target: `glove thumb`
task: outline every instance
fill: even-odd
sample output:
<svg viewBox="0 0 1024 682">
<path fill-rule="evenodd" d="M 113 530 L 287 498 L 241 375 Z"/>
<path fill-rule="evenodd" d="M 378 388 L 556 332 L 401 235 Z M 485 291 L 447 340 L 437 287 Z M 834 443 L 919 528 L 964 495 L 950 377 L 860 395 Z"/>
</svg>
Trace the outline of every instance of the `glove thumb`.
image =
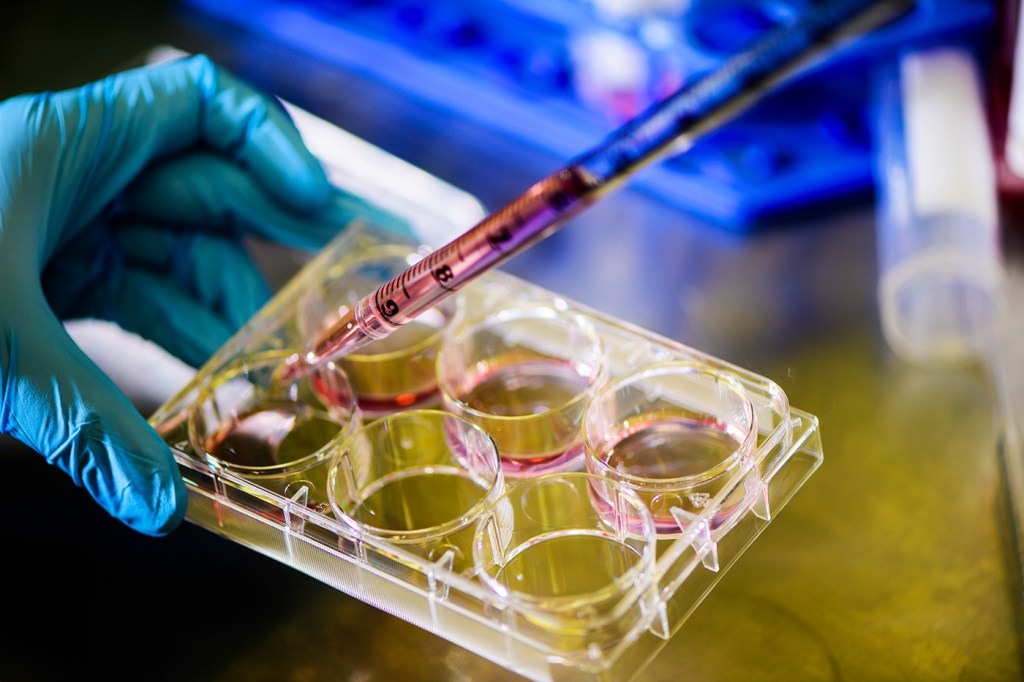
<svg viewBox="0 0 1024 682">
<path fill-rule="evenodd" d="M 161 536 L 176 528 L 184 517 L 187 502 L 186 491 L 170 449 L 107 376 L 78 348 L 49 308 L 39 290 L 31 290 L 1 301 L 0 331 L 0 433 L 8 433 L 43 455 L 50 463 L 59 467 L 111 514 L 135 530 L 148 535 Z"/>
</svg>

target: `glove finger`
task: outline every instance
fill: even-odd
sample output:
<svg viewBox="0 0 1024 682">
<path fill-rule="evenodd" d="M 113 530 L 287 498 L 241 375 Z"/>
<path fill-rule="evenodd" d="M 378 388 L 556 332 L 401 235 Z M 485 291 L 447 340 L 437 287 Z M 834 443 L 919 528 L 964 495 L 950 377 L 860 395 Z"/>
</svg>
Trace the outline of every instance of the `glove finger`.
<svg viewBox="0 0 1024 682">
<path fill-rule="evenodd" d="M 183 287 L 171 278 L 136 268 L 125 267 L 116 279 L 96 288 L 82 302 L 78 310 L 80 314 L 90 315 L 115 322 L 125 330 L 139 335 L 156 343 L 181 360 L 193 367 L 199 367 L 232 336 L 236 328 L 197 300 Z"/>
<path fill-rule="evenodd" d="M 356 205 L 346 213 L 342 211 L 336 196 L 318 213 L 299 213 L 274 198 L 249 174 L 228 160 L 211 153 L 197 152 L 158 164 L 148 169 L 126 190 L 120 208 L 129 218 L 225 232 L 246 232 L 291 246 L 310 249 L 320 248 L 341 229 L 356 211 Z"/>
<path fill-rule="evenodd" d="M 333 189 L 328 204 L 316 213 L 298 213 L 276 200 L 250 175 L 229 161 L 214 154 L 197 152 L 155 165 L 142 174 L 126 191 L 120 208 L 129 216 L 151 220 L 225 230 L 233 228 L 297 248 L 318 249 L 354 220 L 364 220 L 379 227 L 412 236 L 412 229 L 406 222 L 366 201 L 339 189 Z"/>
<path fill-rule="evenodd" d="M 92 219 L 151 162 L 199 147 L 215 150 L 249 171 L 260 185 L 280 202 L 298 211 L 316 212 L 327 206 L 332 193 L 322 166 L 306 147 L 283 105 L 215 66 L 209 58 L 201 55 L 117 74 L 74 90 L 17 98 L 0 109 L 0 128 L 27 130 L 39 140 L 38 147 L 59 151 L 61 162 L 54 170 L 58 176 L 47 178 L 26 174 L 34 182 L 53 182 L 68 199 L 51 218 L 59 225 L 70 219 L 80 225 Z M 21 154 L 13 137 L 9 150 L 13 154 Z M 27 206 L 26 210 L 37 211 L 39 207 Z"/>
<path fill-rule="evenodd" d="M 121 125 L 122 137 L 117 144 L 117 149 L 131 149 L 131 144 L 150 149 L 146 160 L 182 151 L 197 144 L 206 144 L 249 169 L 262 185 L 281 202 L 298 210 L 314 210 L 326 205 L 329 195 L 329 184 L 320 162 L 308 151 L 288 114 L 277 100 L 261 93 L 217 66 L 207 56 L 199 55 L 158 66 L 139 70 L 105 81 L 114 92 L 120 105 L 133 107 L 124 113 L 132 125 Z"/>
<path fill-rule="evenodd" d="M 232 328 L 242 327 L 269 299 L 270 291 L 262 275 L 242 243 L 233 238 L 199 232 L 181 232 L 148 225 L 121 225 L 116 232 L 117 243 L 129 267 L 137 266 L 147 270 L 164 273 L 183 291 L 187 292 L 206 308 L 216 313 Z"/>
<path fill-rule="evenodd" d="M 0 345 L 0 433 L 9 433 L 43 455 L 47 461 L 59 467 L 111 514 L 133 529 L 149 535 L 165 535 L 182 521 L 187 505 L 186 491 L 169 448 L 118 389 L 72 341 L 58 321 L 47 309 L 40 293 L 4 303 L 8 321 Z"/>
<path fill-rule="evenodd" d="M 119 267 L 119 258 L 116 245 L 107 229 L 97 225 L 84 230 L 73 238 L 50 259 L 42 273 L 41 278 L 44 294 L 51 310 L 62 320 L 75 315 L 81 298 Z"/>
</svg>

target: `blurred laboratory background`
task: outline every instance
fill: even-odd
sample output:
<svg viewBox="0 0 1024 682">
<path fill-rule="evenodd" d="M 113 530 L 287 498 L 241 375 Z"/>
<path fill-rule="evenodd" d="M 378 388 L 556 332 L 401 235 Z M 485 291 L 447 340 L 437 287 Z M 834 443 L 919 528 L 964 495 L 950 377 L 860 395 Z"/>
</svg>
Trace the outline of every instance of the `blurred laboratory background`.
<svg viewBox="0 0 1024 682">
<path fill-rule="evenodd" d="M 501 269 L 601 312 L 776 380 L 794 405 L 820 418 L 824 462 L 641 675 L 644 680 L 1013 680 L 1022 678 L 1020 540 L 1024 485 L 1015 425 L 1024 414 L 1024 317 L 1022 259 L 1024 164 L 1015 154 L 1013 88 L 1018 16 L 1016 2 L 920 0 L 910 15 L 841 51 L 690 149 L 651 168 Z M 99 0 L 91 3 L 4 3 L 0 11 L 0 97 L 73 87 L 148 61 L 159 47 L 206 54 L 239 76 L 474 196 L 488 210 L 496 209 L 656 101 L 713 69 L 771 29 L 795 21 L 813 0 L 190 0 L 139 2 Z M 4 442 L 0 532 L 8 584 L 0 642 L 0 679 L 25 680 L 95 676 L 162 680 L 506 680 L 518 676 L 444 639 L 383 613 L 276 561 L 189 524 L 165 539 L 143 538 L 110 519 L 61 473 L 25 448 Z"/>
</svg>

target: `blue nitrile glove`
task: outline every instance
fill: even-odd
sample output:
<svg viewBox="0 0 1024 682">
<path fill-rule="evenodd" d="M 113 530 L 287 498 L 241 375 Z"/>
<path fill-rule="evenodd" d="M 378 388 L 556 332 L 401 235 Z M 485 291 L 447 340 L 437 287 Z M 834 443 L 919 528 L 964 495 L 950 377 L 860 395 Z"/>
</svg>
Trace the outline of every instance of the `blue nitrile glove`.
<svg viewBox="0 0 1024 682">
<path fill-rule="evenodd" d="M 267 300 L 268 289 L 239 240 L 247 232 L 298 247 L 318 248 L 355 216 L 376 213 L 372 207 L 331 187 L 280 104 L 263 96 L 200 56 L 119 74 L 75 90 L 18 97 L 0 102 L 0 433 L 12 434 L 66 472 L 112 515 L 143 534 L 162 535 L 179 525 L 186 508 L 185 490 L 168 447 L 129 402 L 66 334 L 60 319 L 101 316 L 156 342 L 196 367 Z"/>
</svg>

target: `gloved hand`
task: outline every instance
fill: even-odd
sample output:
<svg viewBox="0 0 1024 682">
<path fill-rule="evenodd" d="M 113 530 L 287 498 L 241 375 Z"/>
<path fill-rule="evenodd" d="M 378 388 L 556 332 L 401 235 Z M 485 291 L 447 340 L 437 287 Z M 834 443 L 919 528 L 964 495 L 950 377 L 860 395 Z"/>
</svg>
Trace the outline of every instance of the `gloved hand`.
<svg viewBox="0 0 1024 682">
<path fill-rule="evenodd" d="M 308 152 L 279 102 L 264 97 L 200 56 L 119 74 L 75 90 L 18 97 L 0 102 L 0 433 L 12 434 L 66 472 L 112 515 L 142 533 L 161 536 L 180 524 L 186 509 L 186 493 L 169 448 L 113 384 L 70 339 L 59 320 L 74 317 L 103 317 L 158 343 L 196 367 L 267 300 L 268 289 L 239 240 L 247 232 L 298 247 L 318 248 L 355 216 L 383 217 L 372 207 L 331 187 L 319 162 Z"/>
</svg>

